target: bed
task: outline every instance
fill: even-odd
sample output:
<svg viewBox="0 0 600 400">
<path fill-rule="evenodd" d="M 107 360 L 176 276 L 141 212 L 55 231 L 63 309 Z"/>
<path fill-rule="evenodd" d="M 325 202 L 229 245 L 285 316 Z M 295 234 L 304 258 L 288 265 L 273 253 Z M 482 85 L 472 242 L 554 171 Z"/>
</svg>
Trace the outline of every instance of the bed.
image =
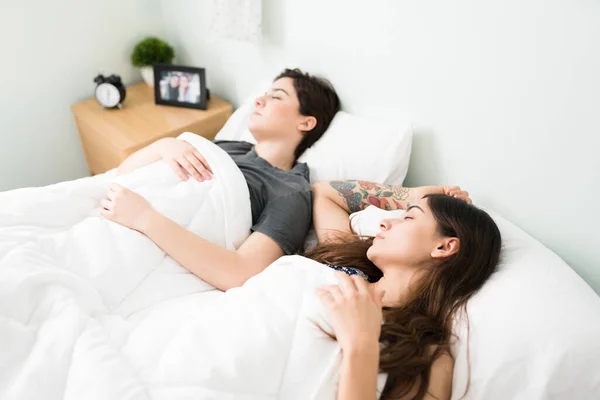
<svg viewBox="0 0 600 400">
<path fill-rule="evenodd" d="M 223 293 L 188 273 L 144 236 L 100 218 L 98 207 L 110 182 L 117 182 L 141 193 L 156 208 L 189 229 L 225 247 L 235 249 L 249 233 L 250 217 L 247 189 L 240 172 L 216 145 L 188 132 L 180 137 L 200 149 L 215 171 L 216 179 L 207 182 L 181 181 L 161 161 L 119 178 L 113 172 L 40 188 L 25 188 L 0 194 L 0 344 L 0 399 L 334 399 L 340 358 L 339 346 L 314 327 L 314 322 L 327 326 L 327 320 L 314 294 L 315 287 L 335 282 L 333 271 L 296 255 L 282 258 L 241 287 Z M 505 244 L 501 269 L 469 304 L 469 335 L 465 319 L 456 319 L 454 399 L 531 399 L 562 398 L 595 399 L 600 397 L 600 299 L 561 259 L 512 224 L 491 212 L 501 228 Z M 412 136 L 409 120 L 396 118 L 391 124 L 369 120 L 341 112 L 322 139 L 301 158 L 310 165 L 311 180 L 356 179 L 401 184 L 407 172 Z M 246 103 L 236 111 L 216 138 L 254 140 L 244 128 L 252 103 Z M 369 233 L 375 229 L 383 211 L 369 207 L 351 219 L 356 232 Z M 368 160 L 362 154 L 377 154 L 377 168 Z"/>
<path fill-rule="evenodd" d="M 493 210 L 482 207 L 494 218 L 500 229 L 504 241 L 499 269 L 468 304 L 468 318 L 463 315 L 456 319 L 455 330 L 457 338 L 451 345 L 455 360 L 452 399 L 484 399 L 488 400 L 523 399 L 576 399 L 589 400 L 600 399 L 600 298 L 588 284 L 580 277 L 558 256 L 534 238 Z M 300 160 L 308 163 L 311 168 L 311 180 L 361 179 L 394 184 L 402 184 L 408 168 L 412 135 L 409 119 L 401 113 L 386 123 L 377 122 L 345 113 L 340 113 L 323 139 L 323 147 L 310 149 Z M 373 235 L 378 232 L 380 219 L 400 216 L 403 211 L 385 211 L 372 206 L 351 216 L 353 230 L 358 234 Z M 253 138 L 245 126 L 251 103 L 247 101 L 230 120 L 221 135 L 253 142 Z M 377 163 L 353 164 L 353 160 L 370 160 L 359 155 L 352 144 L 357 144 L 364 154 L 378 154 Z M 309 247 L 317 242 L 313 231 L 308 240 Z M 336 145 L 339 156 L 332 158 L 326 156 L 335 152 Z"/>
</svg>

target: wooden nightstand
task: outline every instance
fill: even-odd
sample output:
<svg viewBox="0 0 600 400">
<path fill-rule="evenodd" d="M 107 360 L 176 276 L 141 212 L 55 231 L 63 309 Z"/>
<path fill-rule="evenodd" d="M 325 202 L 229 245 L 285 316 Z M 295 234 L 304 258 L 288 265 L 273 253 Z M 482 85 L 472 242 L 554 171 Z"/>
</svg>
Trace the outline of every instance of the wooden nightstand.
<svg viewBox="0 0 600 400">
<path fill-rule="evenodd" d="M 117 166 L 130 154 L 161 138 L 168 137 L 175 137 L 187 130 L 212 140 L 232 113 L 232 105 L 212 95 L 207 105 L 207 110 L 199 110 L 158 105 L 154 103 L 154 90 L 143 82 L 128 87 L 122 109 L 104 109 L 94 98 L 77 103 L 71 107 L 76 122 L 90 173 L 95 174 L 102 173 Z"/>
</svg>

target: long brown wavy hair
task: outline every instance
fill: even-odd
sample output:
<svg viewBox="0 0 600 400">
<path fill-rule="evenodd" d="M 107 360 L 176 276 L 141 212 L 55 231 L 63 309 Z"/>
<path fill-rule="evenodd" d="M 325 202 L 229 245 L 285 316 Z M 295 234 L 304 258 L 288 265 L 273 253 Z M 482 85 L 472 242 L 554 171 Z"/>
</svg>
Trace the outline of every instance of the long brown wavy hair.
<svg viewBox="0 0 600 400">
<path fill-rule="evenodd" d="M 427 393 L 432 363 L 442 354 L 449 351 L 453 321 L 458 311 L 462 309 L 466 312 L 466 303 L 482 286 L 495 270 L 499 260 L 501 247 L 501 234 L 493 219 L 485 212 L 461 200 L 448 196 L 436 194 L 425 196 L 437 223 L 438 233 L 445 237 L 455 237 L 459 239 L 459 251 L 446 258 L 432 261 L 433 268 L 426 269 L 411 286 L 405 302 L 397 307 L 384 307 L 383 313 L 384 317 L 380 338 L 381 347 L 379 369 L 389 376 L 380 399 L 400 398 L 416 391 L 414 399 L 422 399 Z M 374 239 L 349 235 L 334 242 L 327 242 L 303 254 L 318 262 L 360 269 L 368 275 L 371 282 L 379 280 L 384 274 L 365 256 Z"/>
</svg>

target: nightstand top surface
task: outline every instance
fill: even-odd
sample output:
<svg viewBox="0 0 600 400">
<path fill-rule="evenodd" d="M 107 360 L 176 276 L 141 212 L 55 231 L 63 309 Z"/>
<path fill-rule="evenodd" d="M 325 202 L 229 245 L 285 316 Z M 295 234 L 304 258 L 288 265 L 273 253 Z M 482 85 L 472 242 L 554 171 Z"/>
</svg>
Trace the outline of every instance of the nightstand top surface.
<svg viewBox="0 0 600 400">
<path fill-rule="evenodd" d="M 140 142 L 151 142 L 156 139 L 163 137 L 169 132 L 180 132 L 200 121 L 225 112 L 231 113 L 232 105 L 212 94 L 207 104 L 207 110 L 201 110 L 160 105 L 156 105 L 154 101 L 154 89 L 142 82 L 128 87 L 122 109 L 105 109 L 93 98 L 74 104 L 71 108 L 75 118 L 89 126 L 93 126 L 95 131 L 118 148 L 124 149 L 139 146 Z"/>
</svg>

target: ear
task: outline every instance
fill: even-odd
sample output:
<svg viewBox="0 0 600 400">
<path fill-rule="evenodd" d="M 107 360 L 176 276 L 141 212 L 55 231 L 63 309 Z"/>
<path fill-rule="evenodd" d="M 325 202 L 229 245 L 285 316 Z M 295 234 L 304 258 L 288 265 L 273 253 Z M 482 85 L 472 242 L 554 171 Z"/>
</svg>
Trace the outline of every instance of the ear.
<svg viewBox="0 0 600 400">
<path fill-rule="evenodd" d="M 301 119 L 298 125 L 298 130 L 302 132 L 308 132 L 312 130 L 316 126 L 317 120 L 314 116 L 301 116 Z"/>
<path fill-rule="evenodd" d="M 432 258 L 445 258 L 457 253 L 460 247 L 460 243 L 458 238 L 452 237 L 446 237 L 437 243 L 436 247 L 432 250 L 431 254 Z"/>
</svg>

